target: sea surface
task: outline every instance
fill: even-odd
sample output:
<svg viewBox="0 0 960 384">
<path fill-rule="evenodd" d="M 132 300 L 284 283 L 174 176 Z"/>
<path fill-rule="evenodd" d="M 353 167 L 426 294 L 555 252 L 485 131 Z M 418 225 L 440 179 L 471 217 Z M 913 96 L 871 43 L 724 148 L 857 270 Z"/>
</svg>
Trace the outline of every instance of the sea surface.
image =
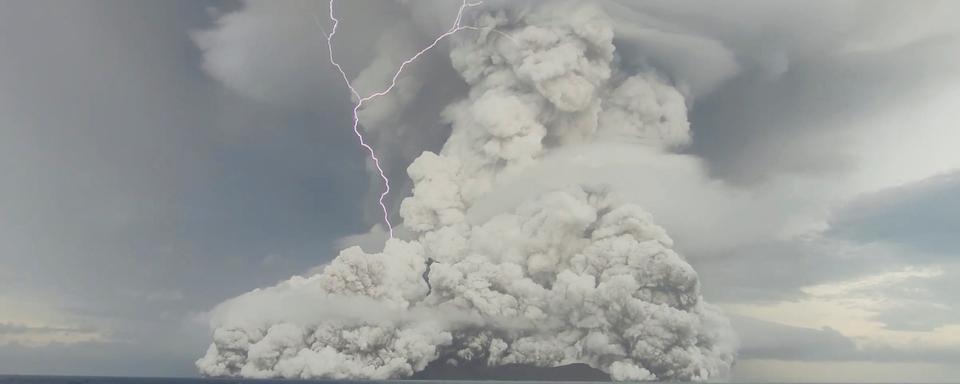
<svg viewBox="0 0 960 384">
<path fill-rule="evenodd" d="M 293 383 L 300 384 L 335 384 L 339 383 L 350 384 L 412 384 L 421 383 L 440 384 L 445 383 L 468 384 L 473 383 L 520 384 L 553 383 L 557 381 L 493 381 L 447 380 L 403 380 L 369 381 L 325 380 L 267 380 L 219 378 L 215 379 L 201 378 L 153 378 L 119 377 L 62 376 L 7 375 L 6 375 L 0 375 L 0 384 L 168 384 L 289 384 Z M 576 382 L 564 381 L 564 383 L 601 383 L 599 382 Z"/>
</svg>

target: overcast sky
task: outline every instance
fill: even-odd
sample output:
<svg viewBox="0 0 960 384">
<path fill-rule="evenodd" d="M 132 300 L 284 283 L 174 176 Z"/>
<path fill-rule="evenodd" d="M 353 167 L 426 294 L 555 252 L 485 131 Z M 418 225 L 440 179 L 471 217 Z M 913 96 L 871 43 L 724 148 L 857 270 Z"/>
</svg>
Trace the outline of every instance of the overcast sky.
<svg viewBox="0 0 960 384">
<path fill-rule="evenodd" d="M 349 128 L 349 95 L 323 59 L 323 38 L 306 9 L 324 10 L 325 2 L 0 0 L 0 373 L 196 376 L 194 364 L 210 340 L 204 313 L 225 299 L 308 271 L 330 260 L 340 248 L 376 224 L 368 168 Z M 686 93 L 694 142 L 682 151 L 702 161 L 705 179 L 736 191 L 746 203 L 701 229 L 691 224 L 701 218 L 681 210 L 711 198 L 696 188 L 679 192 L 672 201 L 647 202 L 702 278 L 704 296 L 729 313 L 743 341 L 734 381 L 960 381 L 960 133 L 960 32 L 956 2 L 767 2 L 737 1 L 706 5 L 683 2 L 606 2 L 617 18 L 617 47 L 627 68 L 656 68 Z M 343 60 L 358 73 L 372 57 L 378 36 L 394 23 L 430 29 L 432 20 L 414 20 L 395 3 L 352 2 L 343 9 Z M 444 129 L 434 117 L 441 106 L 424 105 L 424 115 L 397 123 L 398 131 L 380 134 L 390 174 L 400 180 L 409 159 L 440 142 L 410 126 L 433 132 Z M 463 88 L 450 69 L 431 72 L 434 79 L 450 79 L 451 87 L 425 87 L 426 100 L 440 100 Z M 448 69 L 449 60 L 440 52 L 425 66 Z M 401 180 L 394 202 L 407 193 Z"/>
</svg>

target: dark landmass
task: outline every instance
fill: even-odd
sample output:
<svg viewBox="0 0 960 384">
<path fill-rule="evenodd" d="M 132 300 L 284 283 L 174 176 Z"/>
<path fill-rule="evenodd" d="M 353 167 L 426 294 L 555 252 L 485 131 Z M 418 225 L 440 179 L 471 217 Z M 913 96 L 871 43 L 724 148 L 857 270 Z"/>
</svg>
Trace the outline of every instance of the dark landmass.
<svg viewBox="0 0 960 384">
<path fill-rule="evenodd" d="M 410 379 L 417 380 L 482 380 L 527 381 L 610 381 L 609 375 L 585 364 L 579 363 L 562 366 L 546 368 L 519 364 L 511 364 L 495 367 L 479 366 L 454 366 L 436 361 L 427 366 L 424 370 L 413 375 Z"/>
</svg>

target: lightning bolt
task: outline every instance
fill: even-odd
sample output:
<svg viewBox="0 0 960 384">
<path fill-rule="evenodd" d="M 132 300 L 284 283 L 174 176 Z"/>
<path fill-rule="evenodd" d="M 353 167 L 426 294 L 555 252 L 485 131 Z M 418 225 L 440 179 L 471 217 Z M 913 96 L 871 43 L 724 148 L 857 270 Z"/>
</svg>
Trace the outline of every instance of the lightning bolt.
<svg viewBox="0 0 960 384">
<path fill-rule="evenodd" d="M 380 177 L 383 181 L 384 188 L 379 197 L 378 202 L 383 212 L 383 219 L 389 231 L 390 238 L 394 237 L 394 230 L 390 221 L 388 209 L 384 201 L 386 197 L 390 192 L 390 180 L 386 175 L 374 150 L 365 140 L 359 128 L 359 119 L 358 112 L 363 105 L 377 98 L 388 94 L 395 88 L 399 77 L 406 66 L 412 63 L 432 49 L 442 40 L 462 30 L 477 30 L 481 28 L 470 26 L 462 26 L 461 22 L 466 9 L 481 5 L 482 2 L 470 2 L 464 0 L 460 6 L 456 17 L 451 27 L 445 32 L 436 37 L 431 43 L 401 63 L 394 74 L 389 85 L 382 90 L 363 96 L 354 88 L 342 66 L 334 60 L 333 39 L 340 21 L 334 15 L 334 0 L 329 1 L 329 18 L 333 23 L 331 31 L 326 37 L 330 63 L 338 70 L 356 102 L 352 111 L 352 128 L 358 139 L 361 146 L 369 153 L 369 157 L 375 166 Z M 319 18 L 315 18 L 318 26 L 322 27 Z"/>
</svg>

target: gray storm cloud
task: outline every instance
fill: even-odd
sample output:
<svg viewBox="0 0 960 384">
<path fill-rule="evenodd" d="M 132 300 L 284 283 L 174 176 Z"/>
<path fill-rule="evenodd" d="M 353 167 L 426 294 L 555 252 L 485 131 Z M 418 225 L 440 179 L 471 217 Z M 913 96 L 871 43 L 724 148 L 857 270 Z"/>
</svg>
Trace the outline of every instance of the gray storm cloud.
<svg viewBox="0 0 960 384">
<path fill-rule="evenodd" d="M 674 242 L 643 207 L 623 201 L 612 186 L 583 181 L 538 193 L 517 205 L 471 221 L 470 209 L 506 183 L 522 178 L 525 170 L 548 165 L 549 154 L 564 147 L 612 141 L 633 143 L 639 151 L 656 157 L 691 141 L 684 94 L 655 72 L 627 73 L 619 68 L 612 21 L 601 7 L 571 3 L 542 3 L 519 9 L 486 9 L 470 19 L 484 29 L 459 35 L 449 52 L 450 63 L 466 84 L 465 94 L 439 113 L 451 132 L 439 151 L 422 153 L 406 168 L 413 187 L 398 209 L 403 220 L 401 238 L 388 240 L 380 253 L 366 253 L 357 246 L 345 249 L 317 275 L 293 278 L 270 288 L 258 289 L 222 303 L 211 312 L 213 342 L 197 365 L 203 375 L 217 376 L 358 379 L 384 379 L 410 376 L 435 361 L 453 365 L 523 364 L 544 367 L 582 362 L 608 373 L 614 380 L 705 380 L 725 376 L 735 357 L 736 341 L 726 317 L 702 299 L 697 272 L 673 249 Z M 369 111 L 363 124 L 380 127 L 387 111 L 401 113 L 412 98 L 401 91 L 392 107 Z"/>
</svg>

